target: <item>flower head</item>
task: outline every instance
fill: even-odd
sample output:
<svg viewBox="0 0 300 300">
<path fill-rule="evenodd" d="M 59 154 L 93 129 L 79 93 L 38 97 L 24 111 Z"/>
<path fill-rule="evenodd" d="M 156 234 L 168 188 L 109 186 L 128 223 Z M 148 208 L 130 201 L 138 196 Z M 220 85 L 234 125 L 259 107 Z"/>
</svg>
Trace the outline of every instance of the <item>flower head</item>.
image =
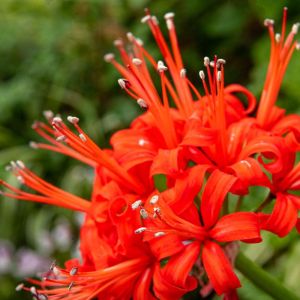
<svg viewBox="0 0 300 300">
<path fill-rule="evenodd" d="M 199 288 L 202 295 L 212 290 L 228 299 L 237 299 L 236 289 L 242 285 L 234 271 L 234 259 L 237 250 L 230 246 L 238 242 L 257 243 L 261 241 L 261 229 L 272 231 L 280 236 L 286 235 L 295 225 L 299 229 L 298 211 L 300 207 L 299 197 L 288 192 L 299 188 L 299 164 L 295 166 L 295 155 L 299 148 L 299 116 L 286 116 L 284 111 L 275 106 L 281 81 L 292 54 L 299 47 L 294 38 L 299 26 L 295 24 L 285 40 L 287 12 L 285 8 L 281 34 L 274 34 L 274 21 L 265 20 L 271 39 L 271 58 L 264 87 L 258 107 L 254 95 L 246 88 L 237 84 L 225 85 L 225 59 L 204 57 L 204 70 L 199 71 L 199 83 L 203 89 L 203 93 L 187 78 L 187 71 L 183 63 L 177 39 L 173 12 L 165 15 L 170 47 L 163 35 L 157 20 L 148 10 L 142 21 L 148 25 L 161 53 L 162 60 L 156 60 L 144 47 L 142 42 L 131 33 L 127 35 L 132 50 L 127 52 L 122 40 L 115 41 L 122 63 L 118 62 L 113 54 L 107 54 L 104 59 L 113 65 L 123 77 L 117 81 L 123 91 L 129 94 L 144 111 L 128 128 L 117 132 L 111 138 L 112 149 L 102 149 L 81 129 L 78 117 L 68 116 L 71 129 L 61 118 L 48 111 L 44 113 L 48 123 L 36 122 L 32 128 L 49 143 L 30 143 L 33 148 L 52 150 L 72 157 L 94 168 L 95 176 L 91 200 L 83 199 L 62 190 L 41 179 L 20 161 L 12 162 L 9 168 L 20 182 L 37 193 L 30 193 L 1 181 L 5 189 L 2 193 L 7 197 L 56 205 L 85 213 L 85 221 L 81 228 L 80 243 L 82 261 L 70 260 L 64 269 L 54 265 L 42 280 L 32 279 L 28 281 L 39 288 L 18 286 L 30 292 L 38 299 L 139 299 L 179 299 L 189 291 Z M 263 205 L 255 211 L 240 211 L 238 202 L 235 210 L 230 210 L 227 204 L 233 194 L 243 197 L 249 193 L 249 187 L 260 185 L 271 191 L 270 199 L 277 198 L 271 215 L 261 212 Z M 159 187 L 154 179 L 160 175 L 165 181 L 164 188 Z M 249 103 L 245 106 L 239 98 L 240 93 L 244 95 Z M 160 83 L 157 89 L 154 76 L 159 78 Z"/>
</svg>

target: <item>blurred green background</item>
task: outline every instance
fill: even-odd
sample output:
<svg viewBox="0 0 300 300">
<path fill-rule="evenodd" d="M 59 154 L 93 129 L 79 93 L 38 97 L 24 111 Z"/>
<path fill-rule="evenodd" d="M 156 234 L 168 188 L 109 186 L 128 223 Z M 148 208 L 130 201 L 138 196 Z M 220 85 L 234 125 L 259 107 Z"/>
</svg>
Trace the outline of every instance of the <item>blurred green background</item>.
<svg viewBox="0 0 300 300">
<path fill-rule="evenodd" d="M 269 55 L 269 43 L 267 31 L 263 26 L 263 19 L 267 17 L 280 21 L 283 6 L 289 6 L 289 25 L 300 20 L 300 9 L 299 0 L 290 1 L 258 0 L 241 1 L 161 0 L 152 1 L 144 0 L 0 0 L 0 177 L 17 185 L 13 177 L 4 170 L 9 161 L 18 159 L 22 160 L 39 175 L 62 188 L 84 197 L 89 197 L 93 178 L 92 170 L 80 163 L 54 153 L 28 148 L 28 141 L 40 139 L 31 128 L 32 122 L 43 118 L 42 111 L 50 109 L 64 117 L 70 114 L 81 117 L 81 125 L 100 146 L 107 146 L 109 137 L 115 130 L 126 127 L 139 112 L 138 108 L 120 89 L 117 83 L 118 74 L 111 66 L 103 62 L 103 54 L 113 51 L 113 39 L 125 36 L 127 30 L 142 38 L 147 48 L 155 55 L 157 51 L 147 26 L 140 23 L 144 8 L 148 6 L 163 24 L 163 15 L 170 10 L 176 13 L 176 24 L 180 43 L 189 77 L 196 82 L 198 70 L 202 67 L 203 56 L 216 54 L 226 59 L 226 83 L 236 82 L 246 85 L 258 97 L 262 87 Z M 1 198 L 0 203 L 0 299 L 30 299 L 30 295 L 16 294 L 14 286 L 24 278 L 46 270 L 54 258 L 60 263 L 72 255 L 77 256 L 78 229 L 82 216 L 62 209 Z M 245 253 L 261 264 L 300 296 L 300 241 L 294 232 L 289 238 L 281 239 L 266 234 L 265 242 L 259 245 L 247 246 Z M 279 101 L 280 105 L 294 112 L 300 111 L 299 73 L 300 69 L 300 56 L 296 52 L 283 83 Z M 243 278 L 244 287 L 239 291 L 241 299 L 270 299 Z"/>
</svg>

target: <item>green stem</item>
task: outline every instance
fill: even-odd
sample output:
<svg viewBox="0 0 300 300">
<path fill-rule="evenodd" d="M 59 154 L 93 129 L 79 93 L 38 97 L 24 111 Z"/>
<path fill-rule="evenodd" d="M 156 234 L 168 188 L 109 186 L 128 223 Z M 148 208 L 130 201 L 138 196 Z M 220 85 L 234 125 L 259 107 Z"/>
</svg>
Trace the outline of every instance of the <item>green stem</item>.
<svg viewBox="0 0 300 300">
<path fill-rule="evenodd" d="M 273 277 L 267 272 L 265 271 L 259 266 L 249 259 L 243 254 L 239 253 L 236 260 L 235 265 L 238 270 L 253 283 L 262 290 L 269 295 L 274 299 L 281 300 L 299 300 L 299 298 L 285 287 L 279 280 Z"/>
<path fill-rule="evenodd" d="M 256 212 L 260 212 L 272 201 L 274 197 L 271 192 L 270 192 L 267 197 L 255 211 Z"/>
</svg>

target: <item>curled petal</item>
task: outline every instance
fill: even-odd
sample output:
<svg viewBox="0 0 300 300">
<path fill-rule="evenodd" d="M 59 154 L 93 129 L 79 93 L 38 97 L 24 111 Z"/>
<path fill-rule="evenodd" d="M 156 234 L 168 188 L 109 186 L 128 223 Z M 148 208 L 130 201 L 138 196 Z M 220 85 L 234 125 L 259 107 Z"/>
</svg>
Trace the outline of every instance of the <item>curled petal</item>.
<svg viewBox="0 0 300 300">
<path fill-rule="evenodd" d="M 247 194 L 249 186 L 253 186 L 256 185 L 261 186 L 270 187 L 270 183 L 268 177 L 263 171 L 261 166 L 258 161 L 250 157 L 240 161 L 227 168 L 233 172 L 238 179 L 233 187 L 232 192 L 238 194 Z"/>
<path fill-rule="evenodd" d="M 204 245 L 202 255 L 202 259 L 207 275 L 215 290 L 218 295 L 220 295 L 224 293 L 228 293 L 235 289 L 239 288 L 241 286 L 240 282 L 238 278 L 233 271 L 232 267 L 228 259 L 219 245 L 211 241 L 207 241 Z"/>
<path fill-rule="evenodd" d="M 214 170 L 207 181 L 202 197 L 201 208 L 201 212 L 205 227 L 209 228 L 214 225 L 218 217 L 224 201 L 227 194 L 237 179 L 233 176 L 225 173 L 219 170 Z"/>
<path fill-rule="evenodd" d="M 226 215 L 221 218 L 210 232 L 210 236 L 214 239 L 220 242 L 225 242 L 254 239 L 256 240 L 260 239 L 260 231 L 258 218 L 255 213 L 247 212 L 239 212 Z"/>
<path fill-rule="evenodd" d="M 183 295 L 189 291 L 194 290 L 197 286 L 197 280 L 193 277 L 189 275 L 192 268 L 199 255 L 200 249 L 199 243 L 195 242 L 185 246 L 183 251 L 172 257 L 164 267 L 157 266 L 154 275 L 154 291 L 156 295 L 159 299 L 180 299 Z"/>
<path fill-rule="evenodd" d="M 266 230 L 268 230 L 276 234 L 281 237 L 286 236 L 292 229 L 296 225 L 297 219 L 297 214 L 298 210 L 294 203 L 290 198 L 289 195 L 281 194 L 279 193 L 277 196 L 274 208 L 272 213 L 265 225 Z"/>
<path fill-rule="evenodd" d="M 151 292 L 151 288 L 153 273 L 153 268 L 147 268 L 142 275 L 141 275 L 136 284 L 135 287 L 133 294 L 133 300 L 154 300 L 156 299 Z"/>
</svg>

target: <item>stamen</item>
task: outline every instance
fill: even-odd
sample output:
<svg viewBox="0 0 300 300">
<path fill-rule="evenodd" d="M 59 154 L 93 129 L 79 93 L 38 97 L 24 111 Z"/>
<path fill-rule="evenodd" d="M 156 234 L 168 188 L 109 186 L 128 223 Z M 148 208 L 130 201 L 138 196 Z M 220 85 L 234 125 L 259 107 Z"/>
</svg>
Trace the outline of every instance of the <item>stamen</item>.
<svg viewBox="0 0 300 300">
<path fill-rule="evenodd" d="M 223 72 L 219 71 L 217 73 L 217 81 L 219 81 L 219 83 L 222 79 L 222 73 Z"/>
<path fill-rule="evenodd" d="M 294 25 L 293 23 L 292 29 L 293 30 L 291 30 L 294 35 L 296 35 L 298 32 L 298 28 L 299 30 L 300 23 L 295 23 Z"/>
<path fill-rule="evenodd" d="M 126 37 L 127 35 L 127 39 L 131 42 L 134 42 L 135 38 L 133 34 L 131 32 L 127 32 Z"/>
<path fill-rule="evenodd" d="M 54 116 L 54 113 L 50 110 L 45 110 L 47 111 L 43 111 L 43 114 L 45 118 L 49 121 L 53 121 L 52 120 Z"/>
<path fill-rule="evenodd" d="M 142 99 L 140 98 L 136 100 L 138 101 L 137 102 L 139 106 L 143 109 L 147 109 L 148 107 L 147 103 Z"/>
<path fill-rule="evenodd" d="M 56 141 L 61 142 L 65 141 L 66 140 L 66 136 L 62 135 L 60 137 L 59 135 L 56 139 Z"/>
<path fill-rule="evenodd" d="M 68 116 L 67 119 L 70 123 L 75 124 L 77 124 L 79 122 L 79 118 L 77 117 L 72 116 Z"/>
<path fill-rule="evenodd" d="M 39 148 L 38 143 L 34 142 L 35 141 L 30 141 L 29 144 L 30 147 L 34 149 L 38 149 Z"/>
<path fill-rule="evenodd" d="M 180 76 L 181 78 L 185 78 L 186 76 L 186 68 L 185 70 L 184 68 L 180 70 Z"/>
<path fill-rule="evenodd" d="M 52 123 L 62 123 L 63 122 L 61 118 L 59 117 L 54 117 L 52 121 Z"/>
<path fill-rule="evenodd" d="M 210 64 L 210 60 L 209 57 L 204 57 L 204 66 L 206 67 Z"/>
<path fill-rule="evenodd" d="M 104 56 L 104 61 L 108 63 L 112 62 L 115 58 L 115 55 L 113 53 L 109 53 L 105 55 Z"/>
<path fill-rule="evenodd" d="M 158 201 L 159 200 L 159 196 L 157 195 L 153 195 L 151 199 L 150 198 L 150 203 L 151 205 L 155 205 Z"/>
<path fill-rule="evenodd" d="M 128 80 L 121 78 L 122 79 L 118 79 L 118 83 L 122 89 L 126 89 L 128 84 Z"/>
<path fill-rule="evenodd" d="M 121 39 L 117 39 L 113 42 L 116 47 L 122 47 L 124 44 L 122 40 Z"/>
<path fill-rule="evenodd" d="M 87 139 L 84 134 L 80 133 L 79 136 L 82 141 L 85 142 L 87 141 Z"/>
<path fill-rule="evenodd" d="M 269 26 L 273 26 L 275 22 L 274 21 L 273 19 L 265 19 L 264 22 L 264 26 L 268 27 Z"/>
<path fill-rule="evenodd" d="M 140 211 L 140 214 L 143 219 L 147 219 L 148 217 L 148 213 L 147 212 L 143 207 Z"/>
<path fill-rule="evenodd" d="M 142 206 L 143 203 L 142 200 L 138 199 L 140 200 L 136 200 L 134 203 L 133 202 L 131 206 L 132 210 L 135 210 Z"/>
<path fill-rule="evenodd" d="M 30 287 L 30 291 L 32 295 L 37 296 L 38 295 L 37 290 L 35 286 L 31 286 L 33 287 Z"/>
<path fill-rule="evenodd" d="M 21 160 L 17 160 L 16 163 L 17 166 L 22 169 L 25 169 L 25 165 Z"/>
<path fill-rule="evenodd" d="M 78 267 L 73 267 L 70 271 L 69 273 L 71 277 L 72 276 L 76 275 L 78 271 Z"/>
<path fill-rule="evenodd" d="M 296 44 L 296 50 L 298 50 L 299 52 L 300 48 L 300 43 L 298 41 Z"/>
<path fill-rule="evenodd" d="M 278 44 L 281 40 L 281 34 L 277 33 L 275 35 L 275 39 Z"/>
<path fill-rule="evenodd" d="M 203 70 L 201 70 L 199 71 L 199 75 L 201 79 L 201 80 L 205 80 L 205 74 Z"/>
<path fill-rule="evenodd" d="M 142 64 L 142 60 L 138 58 L 133 58 L 132 61 L 133 64 L 137 66 L 140 66 Z"/>
<path fill-rule="evenodd" d="M 169 69 L 164 65 L 163 61 L 158 61 L 157 65 L 157 69 L 159 72 L 163 72 Z"/>
<path fill-rule="evenodd" d="M 141 23 L 146 23 L 151 20 L 151 16 L 149 15 L 144 16 L 141 20 Z"/>
<path fill-rule="evenodd" d="M 141 227 L 137 229 L 133 232 L 136 234 L 140 234 L 146 231 L 148 229 L 145 227 Z"/>
<path fill-rule="evenodd" d="M 157 232 L 153 235 L 156 237 L 160 237 L 165 235 L 167 233 L 160 231 L 162 232 Z"/>
<path fill-rule="evenodd" d="M 24 286 L 24 283 L 21 283 L 17 285 L 15 289 L 17 292 L 18 292 L 22 290 L 23 290 Z"/>
</svg>

